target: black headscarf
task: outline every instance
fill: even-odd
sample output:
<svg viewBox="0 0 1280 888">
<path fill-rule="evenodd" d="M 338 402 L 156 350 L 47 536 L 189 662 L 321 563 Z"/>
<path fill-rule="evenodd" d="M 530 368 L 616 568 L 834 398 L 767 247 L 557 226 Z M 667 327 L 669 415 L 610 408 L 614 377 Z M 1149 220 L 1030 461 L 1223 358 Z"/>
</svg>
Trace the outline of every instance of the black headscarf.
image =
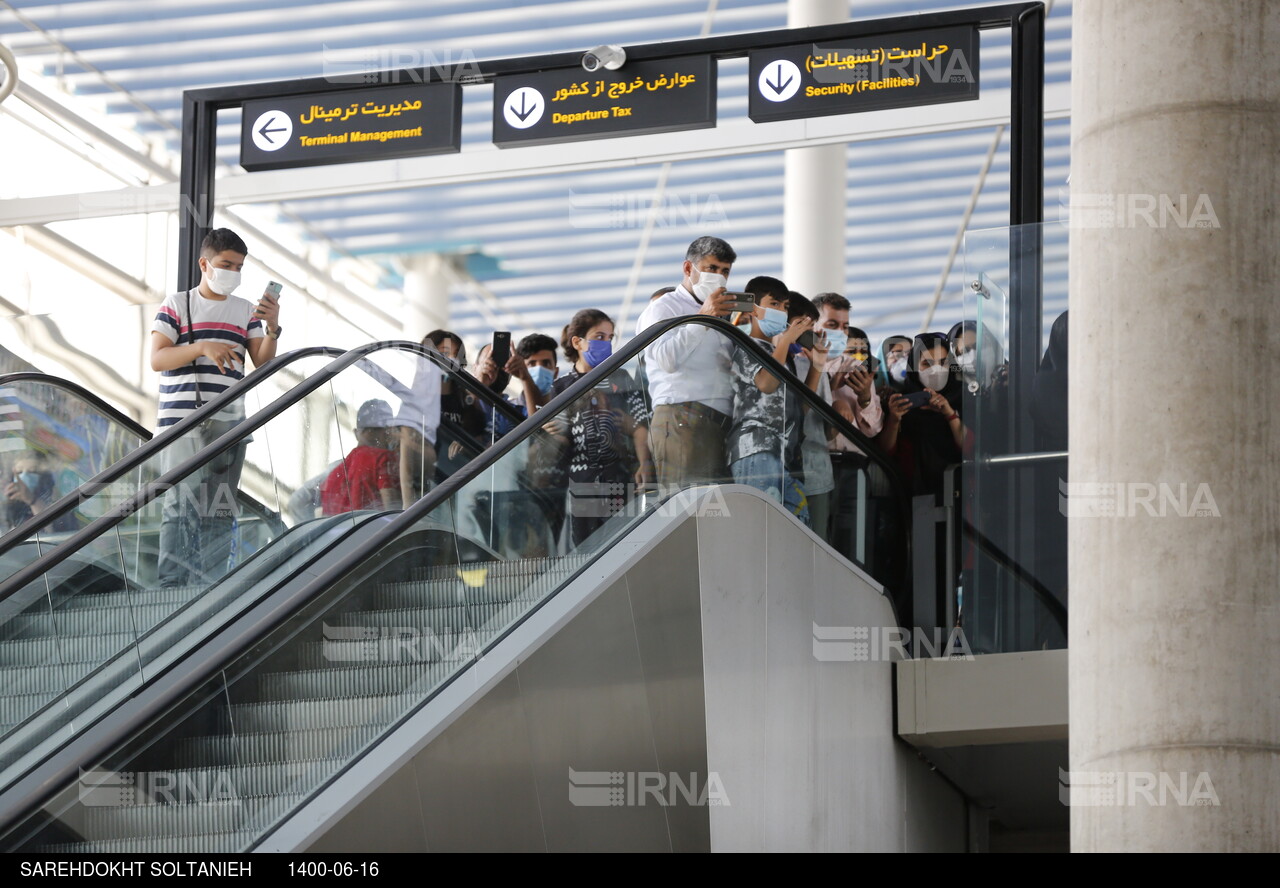
<svg viewBox="0 0 1280 888">
<path fill-rule="evenodd" d="M 1068 341 L 1068 312 L 1064 312 L 1053 322 L 1046 351 L 1032 385 L 1033 395 L 1031 412 L 1039 447 L 1051 451 L 1066 451 L 1068 439 L 1068 386 L 1067 363 Z"/>
<path fill-rule="evenodd" d="M 941 490 L 943 473 L 947 467 L 960 462 L 963 455 L 956 443 L 947 417 L 933 410 L 919 408 L 908 411 L 902 418 L 899 436 L 909 441 L 913 452 L 915 493 L 935 493 Z M 927 390 L 919 378 L 919 364 L 921 357 L 926 351 L 940 347 L 946 350 L 946 363 L 951 371 L 941 393 L 955 413 L 961 413 L 962 384 L 950 350 L 951 344 L 949 337 L 941 333 L 928 333 L 915 336 L 903 390 L 904 394 Z"/>
<path fill-rule="evenodd" d="M 903 392 L 905 383 L 892 379 L 889 374 L 890 367 L 889 348 L 897 342 L 904 342 L 910 344 L 912 341 L 911 337 L 894 335 L 886 337 L 882 342 L 879 355 L 880 363 L 876 380 L 877 388 L 882 391 Z"/>
<path fill-rule="evenodd" d="M 952 342 L 953 356 L 955 356 L 954 345 L 964 333 L 972 333 L 975 338 L 973 348 L 978 350 L 978 358 L 968 378 L 961 371 L 962 383 L 974 381 L 984 390 L 988 389 L 996 378 L 997 372 L 1005 362 L 1004 349 L 998 337 L 984 324 L 980 335 L 978 323 L 972 320 L 966 320 L 953 326 L 948 335 Z"/>
</svg>

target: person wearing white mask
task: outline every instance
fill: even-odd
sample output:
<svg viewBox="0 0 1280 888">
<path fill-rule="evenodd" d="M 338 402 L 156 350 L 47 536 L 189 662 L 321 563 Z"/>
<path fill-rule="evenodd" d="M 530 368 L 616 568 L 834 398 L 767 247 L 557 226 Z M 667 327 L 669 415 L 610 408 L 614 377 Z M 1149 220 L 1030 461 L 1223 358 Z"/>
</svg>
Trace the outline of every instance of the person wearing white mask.
<svg viewBox="0 0 1280 888">
<path fill-rule="evenodd" d="M 903 392 L 913 339 L 909 336 L 893 335 L 885 338 L 880 345 L 880 363 L 877 376 L 877 387 L 885 398 L 892 392 Z"/>
<path fill-rule="evenodd" d="M 151 367 L 161 373 L 157 423 L 159 432 L 176 423 L 243 378 L 247 356 L 257 368 L 275 356 L 281 331 L 278 300 L 267 292 L 255 303 L 234 295 L 249 251 L 241 238 L 229 229 L 214 229 L 203 240 L 198 261 L 202 279 L 195 288 L 167 296 L 154 319 L 151 337 Z M 211 583 L 225 574 L 231 550 L 237 491 L 246 446 L 242 443 L 178 484 L 165 494 L 160 537 L 159 578 L 163 587 Z M 163 451 L 162 471 L 175 467 L 245 418 L 243 404 L 237 400 Z"/>
<path fill-rule="evenodd" d="M 915 494 L 940 494 L 945 468 L 961 461 L 968 434 L 959 413 L 962 388 L 958 366 L 954 364 L 949 337 L 939 332 L 915 336 L 905 387 L 908 394 L 915 395 L 920 403 L 915 405 L 905 394 L 893 393 L 888 398 L 888 414 L 882 433 L 876 440 L 889 454 L 897 456 L 909 469 Z"/>
<path fill-rule="evenodd" d="M 697 484 L 722 483 L 729 478 L 724 441 L 732 422 L 732 395 L 730 368 L 733 340 L 707 326 L 691 325 L 666 333 L 644 350 L 644 359 L 653 408 L 649 440 L 659 486 L 667 491 Z M 682 265 L 683 281 L 672 291 L 650 302 L 637 320 L 636 334 L 665 319 L 696 314 L 726 318 L 734 300 L 726 296 L 727 278 L 738 255 L 726 241 L 706 235 L 691 242 Z"/>
</svg>

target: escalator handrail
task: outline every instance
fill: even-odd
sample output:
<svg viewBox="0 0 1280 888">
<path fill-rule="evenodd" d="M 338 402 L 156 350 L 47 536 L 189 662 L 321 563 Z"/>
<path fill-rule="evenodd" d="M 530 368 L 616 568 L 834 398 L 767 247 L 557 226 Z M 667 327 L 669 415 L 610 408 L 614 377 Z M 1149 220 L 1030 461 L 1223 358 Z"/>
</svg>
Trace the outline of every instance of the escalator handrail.
<svg viewBox="0 0 1280 888">
<path fill-rule="evenodd" d="M 1068 619 L 1067 609 L 1053 592 L 1029 570 L 1009 555 L 976 527 L 967 519 L 961 519 L 961 529 L 974 543 L 978 550 L 1007 570 L 1014 579 L 1031 591 L 1034 596 L 1050 615 L 1065 637 L 1067 633 Z"/>
<path fill-rule="evenodd" d="M 111 421 L 123 427 L 127 431 L 141 438 L 143 443 L 151 439 L 151 432 L 136 421 L 105 401 L 105 400 L 76 383 L 66 379 L 35 371 L 17 371 L 0 375 L 0 389 L 13 384 L 23 382 L 41 384 L 64 389 L 80 400 L 88 404 Z"/>
<path fill-rule="evenodd" d="M 255 431 L 272 420 L 354 364 L 381 350 L 392 350 L 411 353 L 432 362 L 513 421 L 522 420 L 516 409 L 464 372 L 456 361 L 442 355 L 432 347 L 409 341 L 387 340 L 371 343 L 349 350 L 254 414 L 244 419 L 182 463 L 148 482 L 128 498 L 113 506 L 109 512 L 95 519 L 64 541 L 0 581 L 0 602 L 6 599 L 35 579 L 69 558 L 82 548 L 167 491 L 170 487 L 214 458 L 236 446 Z M 147 445 L 149 457 L 161 448 L 150 445 L 169 440 L 163 434 Z M 93 480 L 80 488 L 100 483 Z"/>
<path fill-rule="evenodd" d="M 300 360 L 316 356 L 339 357 L 343 351 L 331 347 L 315 346 L 295 350 L 274 358 L 174 424 L 168 427 L 137 448 L 49 506 L 0 537 L 0 555 L 29 539 L 32 535 L 49 527 L 58 519 L 74 510 L 85 498 L 84 491 L 87 486 L 95 490 L 122 477 L 149 459 L 173 440 L 224 409 L 230 403 L 240 398 L 279 371 Z"/>
<path fill-rule="evenodd" d="M 297 589 L 286 582 L 266 597 L 273 603 L 258 619 L 245 618 L 226 628 L 235 632 L 213 650 L 208 642 L 184 659 L 181 674 L 168 670 L 152 678 L 136 693 L 137 708 L 129 718 L 113 724 L 99 724 L 93 736 L 65 755 L 56 754 L 35 767 L 14 788 L 0 796 L 11 802 L 0 810 L 0 835 L 50 801 L 85 762 L 96 761 L 118 747 L 198 687 L 223 670 L 312 601 L 412 527 L 506 454 L 543 427 L 548 417 L 558 413 L 636 357 L 658 337 L 683 324 L 705 325 L 754 349 L 756 356 L 782 377 L 796 380 L 792 387 L 804 393 L 805 401 L 885 469 L 899 506 L 906 506 L 906 486 L 897 468 L 857 429 L 768 355 L 753 346 L 749 337 L 723 319 L 697 315 L 667 319 L 650 327 L 583 376 L 467 464 L 372 534 L 357 550 L 348 553 Z M 525 615 L 485 647 L 497 644 L 529 616 Z M 309 798 L 346 770 L 345 766 L 308 794 Z M 164 688 L 154 695 L 145 692 L 161 681 Z M 225 636 L 221 632 L 211 637 L 210 643 Z M 429 695 L 436 697 L 443 685 Z M 253 842 L 258 844 L 270 831 Z"/>
</svg>

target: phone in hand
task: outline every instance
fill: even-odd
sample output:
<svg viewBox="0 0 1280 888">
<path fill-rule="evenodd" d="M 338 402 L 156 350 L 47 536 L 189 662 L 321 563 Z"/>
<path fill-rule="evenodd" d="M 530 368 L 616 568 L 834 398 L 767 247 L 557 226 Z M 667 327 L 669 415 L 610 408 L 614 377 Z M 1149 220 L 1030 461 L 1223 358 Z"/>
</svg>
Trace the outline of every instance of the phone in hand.
<svg viewBox="0 0 1280 888">
<path fill-rule="evenodd" d="M 728 307 L 730 311 L 741 312 L 755 312 L 757 301 L 757 296 L 751 293 L 726 291 L 725 296 L 734 300 Z"/>
<path fill-rule="evenodd" d="M 500 372 L 511 358 L 511 333 L 507 331 L 499 331 L 494 333 L 490 358 L 491 358 Z"/>
<path fill-rule="evenodd" d="M 278 300 L 281 294 L 282 286 L 279 282 L 270 281 L 267 285 L 264 291 L 264 296 L 270 294 Z"/>
<path fill-rule="evenodd" d="M 929 403 L 931 399 L 931 392 L 925 391 L 910 393 L 903 395 L 911 405 L 911 409 L 917 409 L 923 407 Z"/>
<path fill-rule="evenodd" d="M 797 339 L 796 342 L 800 347 L 810 349 L 814 348 L 815 339 L 813 329 L 804 331 Z"/>
</svg>

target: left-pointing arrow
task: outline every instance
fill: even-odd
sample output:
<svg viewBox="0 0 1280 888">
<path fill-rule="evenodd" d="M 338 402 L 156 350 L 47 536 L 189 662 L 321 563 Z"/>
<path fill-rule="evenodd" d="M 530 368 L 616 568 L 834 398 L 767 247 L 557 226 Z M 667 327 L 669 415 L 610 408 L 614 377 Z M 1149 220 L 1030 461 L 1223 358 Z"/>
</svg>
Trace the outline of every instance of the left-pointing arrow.
<svg viewBox="0 0 1280 888">
<path fill-rule="evenodd" d="M 274 140 L 270 138 L 270 133 L 286 132 L 290 131 L 288 127 L 269 128 L 271 124 L 277 119 L 273 117 L 264 123 L 258 132 L 267 142 L 274 144 Z"/>
</svg>

